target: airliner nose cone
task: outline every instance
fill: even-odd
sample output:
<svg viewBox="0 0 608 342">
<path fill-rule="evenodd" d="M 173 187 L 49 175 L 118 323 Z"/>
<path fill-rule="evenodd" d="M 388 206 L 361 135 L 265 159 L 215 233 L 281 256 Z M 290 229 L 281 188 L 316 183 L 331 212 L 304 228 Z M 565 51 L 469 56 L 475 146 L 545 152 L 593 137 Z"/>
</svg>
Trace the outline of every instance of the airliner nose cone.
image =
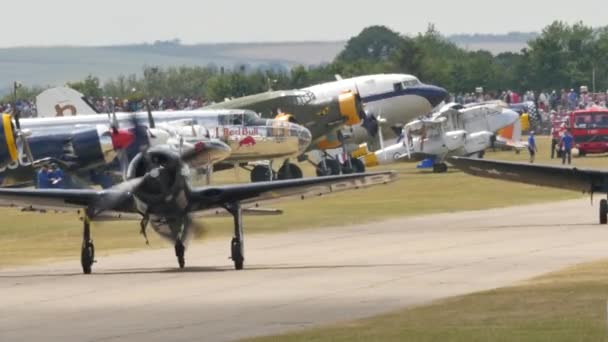
<svg viewBox="0 0 608 342">
<path fill-rule="evenodd" d="M 426 92 L 425 97 L 429 102 L 432 106 L 434 108 L 441 104 L 442 102 L 446 101 L 449 95 L 447 91 L 443 88 L 429 85 L 427 88 Z"/>
</svg>

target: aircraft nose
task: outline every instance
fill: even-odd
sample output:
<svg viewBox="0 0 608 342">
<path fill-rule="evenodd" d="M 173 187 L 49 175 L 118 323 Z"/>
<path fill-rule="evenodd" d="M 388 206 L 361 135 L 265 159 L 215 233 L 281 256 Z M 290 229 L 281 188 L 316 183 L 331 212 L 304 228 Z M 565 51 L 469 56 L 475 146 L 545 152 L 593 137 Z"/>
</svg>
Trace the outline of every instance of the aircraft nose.
<svg viewBox="0 0 608 342">
<path fill-rule="evenodd" d="M 414 93 L 425 98 L 431 105 L 433 109 L 442 103 L 442 102 L 446 101 L 449 95 L 447 91 L 443 88 L 437 86 L 431 85 L 418 85 L 420 86 L 413 87 L 409 90 Z"/>
</svg>

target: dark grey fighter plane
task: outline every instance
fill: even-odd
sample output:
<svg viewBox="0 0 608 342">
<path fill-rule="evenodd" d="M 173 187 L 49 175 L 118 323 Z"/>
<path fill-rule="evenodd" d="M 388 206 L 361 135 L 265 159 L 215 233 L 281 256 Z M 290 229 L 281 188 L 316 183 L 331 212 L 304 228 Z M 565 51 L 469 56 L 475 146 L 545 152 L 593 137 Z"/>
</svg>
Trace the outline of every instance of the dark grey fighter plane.
<svg viewBox="0 0 608 342">
<path fill-rule="evenodd" d="M 85 275 L 91 273 L 94 260 L 94 246 L 91 236 L 91 221 L 105 219 L 109 216 L 124 219 L 130 215 L 139 215 L 142 232 L 144 236 L 149 223 L 157 233 L 175 243 L 175 252 L 181 269 L 185 266 L 185 248 L 184 243 L 190 233 L 193 216 L 205 210 L 223 208 L 234 217 L 234 236 L 230 245 L 232 259 L 237 270 L 244 269 L 243 205 L 257 203 L 264 200 L 271 200 L 287 196 L 318 196 L 325 193 L 357 188 L 390 182 L 396 178 L 396 173 L 386 172 L 270 182 L 192 188 L 187 181 L 188 162 L 197 157 L 196 151 L 181 155 L 165 147 L 159 146 L 140 153 L 130 163 L 127 174 L 127 181 L 107 190 L 40 190 L 0 189 L 0 206 L 31 206 L 39 208 L 84 208 L 81 260 L 82 268 Z"/>
</svg>

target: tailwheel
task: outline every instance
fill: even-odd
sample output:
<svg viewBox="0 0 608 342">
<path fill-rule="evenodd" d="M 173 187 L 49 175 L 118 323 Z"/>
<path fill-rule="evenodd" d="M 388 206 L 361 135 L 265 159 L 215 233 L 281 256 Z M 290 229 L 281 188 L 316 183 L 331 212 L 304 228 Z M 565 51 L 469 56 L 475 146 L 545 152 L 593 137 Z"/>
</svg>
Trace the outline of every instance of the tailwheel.
<svg viewBox="0 0 608 342">
<path fill-rule="evenodd" d="M 243 270 L 244 268 L 244 259 L 242 245 L 241 241 L 240 241 L 236 237 L 232 239 L 231 244 L 231 258 L 233 261 L 236 270 Z"/>
<path fill-rule="evenodd" d="M 329 158 L 326 158 L 325 160 L 320 163 L 317 167 L 316 173 L 318 177 L 320 177 L 340 175 L 341 171 L 341 166 L 339 162 L 337 160 Z"/>
<path fill-rule="evenodd" d="M 280 180 L 299 179 L 303 178 L 303 173 L 301 169 L 298 165 L 290 163 L 286 163 L 288 164 L 285 164 L 279 169 L 278 174 L 278 179 Z"/>
<path fill-rule="evenodd" d="M 185 246 L 184 246 L 182 241 L 181 240 L 177 240 L 175 244 L 175 252 L 178 262 L 179 268 L 182 269 L 185 267 Z"/>
<path fill-rule="evenodd" d="M 258 182 L 263 182 L 272 180 L 272 169 L 268 166 L 262 165 L 258 165 L 254 167 L 254 168 L 251 172 L 250 177 L 251 175 L 251 181 L 255 183 Z"/>
<path fill-rule="evenodd" d="M 83 243 L 81 251 L 81 263 L 84 274 L 92 274 L 92 266 L 95 261 L 95 249 L 94 245 L 92 241 L 87 241 Z"/>
<path fill-rule="evenodd" d="M 600 219 L 600 223 L 601 225 L 605 225 L 608 224 L 608 200 L 604 199 L 600 201 L 600 214 L 599 212 Z"/>
</svg>

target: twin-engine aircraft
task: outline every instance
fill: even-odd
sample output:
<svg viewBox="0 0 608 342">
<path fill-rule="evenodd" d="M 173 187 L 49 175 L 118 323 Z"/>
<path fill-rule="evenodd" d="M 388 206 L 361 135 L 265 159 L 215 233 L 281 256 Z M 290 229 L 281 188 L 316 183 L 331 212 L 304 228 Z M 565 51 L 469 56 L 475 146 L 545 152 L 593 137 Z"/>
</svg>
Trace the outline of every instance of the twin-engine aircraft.
<svg viewBox="0 0 608 342">
<path fill-rule="evenodd" d="M 464 106 L 453 103 L 445 106 L 430 118 L 417 120 L 409 123 L 403 128 L 403 132 L 398 143 L 373 153 L 368 153 L 361 158 L 368 166 L 383 165 L 411 159 L 419 160 L 428 158 L 434 161 L 433 170 L 437 173 L 446 172 L 448 167 L 445 161 L 448 156 L 469 156 L 481 154 L 493 145 L 496 132 L 515 123 L 519 118 L 519 114 L 509 108 L 504 104 L 493 103 L 485 104 L 475 104 Z"/>
<path fill-rule="evenodd" d="M 271 119 L 262 119 L 255 112 L 243 110 L 200 110 L 193 111 L 142 113 L 120 113 L 112 115 L 113 120 L 105 114 L 26 119 L 20 120 L 20 132 L 27 136 L 29 148 L 18 148 L 11 140 L 15 133 L 9 115 L 2 122 L 5 147 L 17 156 L 14 161 L 0 165 L 1 186 L 23 186 L 32 185 L 35 175 L 35 168 L 45 163 L 56 163 L 75 179 L 107 188 L 117 183 L 108 171 L 117 171 L 121 180 L 126 167 L 124 158 L 119 158 L 119 151 L 127 151 L 124 155 L 130 160 L 145 146 L 170 145 L 194 148 L 203 144 L 209 150 L 215 146 L 207 161 L 219 169 L 225 164 L 231 167 L 256 160 L 295 158 L 307 149 L 311 140 L 310 132 L 305 128 L 292 123 Z M 290 167 L 287 163 L 278 175 L 278 179 L 302 178 L 301 174 L 291 173 L 283 169 Z M 265 174 L 254 173 L 253 181 L 270 180 Z"/>
<path fill-rule="evenodd" d="M 416 117 L 430 112 L 448 97 L 447 91 L 439 87 L 423 84 L 415 76 L 396 74 L 380 74 L 344 79 L 338 77 L 337 81 L 317 85 L 299 90 L 275 91 L 244 97 L 219 103 L 206 108 L 252 109 L 266 117 L 274 117 L 303 125 L 311 131 L 313 140 L 310 148 L 323 151 L 331 150 L 354 144 L 358 144 L 378 135 L 379 125 L 377 121 L 381 120 L 391 127 L 400 131 L 405 124 Z M 356 158 L 349 158 L 342 164 L 326 153 L 320 161 L 315 161 L 318 175 L 334 175 L 342 173 L 363 172 L 366 167 Z"/>
</svg>

